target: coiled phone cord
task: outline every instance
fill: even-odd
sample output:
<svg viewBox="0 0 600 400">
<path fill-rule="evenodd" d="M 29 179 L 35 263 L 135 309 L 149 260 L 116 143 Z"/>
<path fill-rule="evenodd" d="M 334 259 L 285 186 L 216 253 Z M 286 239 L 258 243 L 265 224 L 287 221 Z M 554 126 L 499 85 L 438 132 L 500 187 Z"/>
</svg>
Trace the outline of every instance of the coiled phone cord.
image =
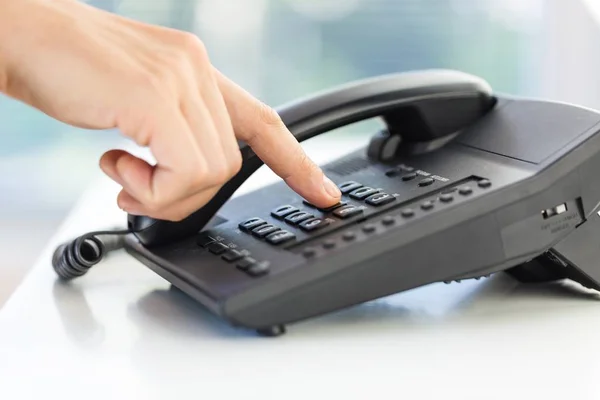
<svg viewBox="0 0 600 400">
<path fill-rule="evenodd" d="M 62 245 L 58 246 L 53 255 L 52 262 L 53 268 L 60 278 L 64 280 L 70 280 L 84 275 L 94 266 L 100 262 L 108 252 L 123 248 L 125 236 L 131 232 L 127 230 L 104 231 L 90 232 Z"/>
</svg>

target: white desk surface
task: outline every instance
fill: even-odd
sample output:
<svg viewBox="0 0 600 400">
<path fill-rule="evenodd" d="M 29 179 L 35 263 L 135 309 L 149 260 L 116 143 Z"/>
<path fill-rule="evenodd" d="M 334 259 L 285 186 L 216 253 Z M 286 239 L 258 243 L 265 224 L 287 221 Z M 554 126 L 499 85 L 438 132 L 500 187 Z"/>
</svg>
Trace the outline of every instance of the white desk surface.
<svg viewBox="0 0 600 400">
<path fill-rule="evenodd" d="M 179 292 L 169 290 L 168 283 L 125 254 L 119 252 L 70 285 L 57 284 L 49 259 L 56 244 L 88 231 L 124 224 L 125 216 L 115 205 L 116 185 L 101 177 L 84 197 L 50 243 L 31 273 L 0 312 L 0 398 L 8 400 L 54 398 L 61 399 L 354 399 L 387 398 L 408 399 L 600 399 L 600 339 L 600 296 L 573 285 L 525 286 L 499 274 L 485 281 L 432 285 L 288 327 L 288 334 L 278 338 L 261 338 L 226 326 Z M 315 159 L 334 155 L 312 152 Z M 247 184 L 247 190 L 262 182 Z"/>
</svg>

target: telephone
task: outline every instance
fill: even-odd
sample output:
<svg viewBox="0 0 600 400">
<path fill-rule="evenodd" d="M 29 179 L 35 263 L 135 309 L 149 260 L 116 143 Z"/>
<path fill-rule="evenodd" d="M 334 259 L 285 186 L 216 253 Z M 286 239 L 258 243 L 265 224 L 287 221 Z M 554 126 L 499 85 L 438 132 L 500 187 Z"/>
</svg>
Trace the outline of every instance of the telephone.
<svg viewBox="0 0 600 400">
<path fill-rule="evenodd" d="M 341 203 L 326 209 L 317 208 L 296 195 L 282 180 L 239 197 L 229 198 L 263 163 L 247 145 L 240 145 L 244 163 L 239 173 L 225 185 L 207 205 L 179 223 L 129 215 L 127 230 L 90 233 L 58 248 L 54 258 L 54 269 L 63 280 L 82 276 L 110 250 L 124 247 L 133 257 L 230 324 L 273 336 L 284 333 L 286 325 L 431 283 L 476 279 L 503 271 L 521 282 L 544 282 L 569 279 L 594 290 L 600 290 L 600 248 L 596 241 L 600 231 L 600 134 L 600 113 L 575 105 L 495 94 L 483 79 L 455 70 L 423 70 L 380 76 L 354 82 L 301 99 L 278 110 L 282 120 L 300 142 L 348 124 L 372 118 L 381 118 L 387 127 L 371 137 L 368 146 L 322 166 L 344 194 Z"/>
</svg>

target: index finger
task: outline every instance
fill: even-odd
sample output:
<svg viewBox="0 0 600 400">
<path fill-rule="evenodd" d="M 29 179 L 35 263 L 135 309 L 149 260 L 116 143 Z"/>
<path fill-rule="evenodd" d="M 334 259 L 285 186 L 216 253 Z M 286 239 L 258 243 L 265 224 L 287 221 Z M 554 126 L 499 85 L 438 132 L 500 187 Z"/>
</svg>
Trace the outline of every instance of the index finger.
<svg viewBox="0 0 600 400">
<path fill-rule="evenodd" d="M 215 71 L 218 83 L 230 115 L 236 137 L 246 142 L 263 162 L 287 183 L 290 188 L 299 194 L 306 200 L 318 207 L 327 207 L 340 202 L 341 193 L 338 188 L 306 154 L 304 150 L 273 109 L 262 103 L 218 71 Z"/>
</svg>

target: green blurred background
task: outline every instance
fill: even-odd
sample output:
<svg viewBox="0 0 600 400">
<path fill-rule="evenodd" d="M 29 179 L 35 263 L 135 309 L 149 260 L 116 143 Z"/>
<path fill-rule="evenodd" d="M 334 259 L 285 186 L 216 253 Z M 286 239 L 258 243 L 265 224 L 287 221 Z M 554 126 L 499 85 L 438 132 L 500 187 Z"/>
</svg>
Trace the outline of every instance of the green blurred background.
<svg viewBox="0 0 600 400">
<path fill-rule="evenodd" d="M 594 102 L 596 97 L 585 97 L 588 70 L 577 72 L 580 65 L 594 66 L 596 61 L 582 46 L 578 36 L 597 44 L 596 22 L 584 3 L 576 0 L 175 0 L 88 0 L 94 6 L 139 20 L 194 32 L 204 41 L 216 66 L 255 95 L 274 106 L 332 85 L 379 74 L 426 68 L 454 68 L 482 76 L 498 91 L 530 96 L 552 96 L 580 102 Z M 100 155 L 123 139 L 116 131 L 85 131 L 64 125 L 20 103 L 0 97 L 0 250 L 3 256 L 0 277 L 9 286 L 18 282 L 83 190 L 92 184 Z M 359 135 L 370 129 L 371 121 L 343 129 L 343 134 Z M 562 83 L 564 73 L 575 75 L 572 82 Z"/>
</svg>

